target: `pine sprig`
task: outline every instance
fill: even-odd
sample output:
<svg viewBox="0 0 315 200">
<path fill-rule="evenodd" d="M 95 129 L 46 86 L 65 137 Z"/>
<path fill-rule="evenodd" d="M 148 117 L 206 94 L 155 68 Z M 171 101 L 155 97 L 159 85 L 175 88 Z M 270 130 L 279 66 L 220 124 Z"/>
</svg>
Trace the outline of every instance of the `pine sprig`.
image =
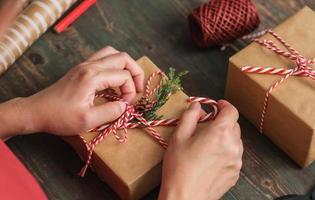
<svg viewBox="0 0 315 200">
<path fill-rule="evenodd" d="M 173 94 L 182 89 L 181 84 L 181 78 L 189 72 L 185 71 L 177 73 L 176 74 L 176 70 L 173 68 L 169 68 L 169 69 L 166 73 L 165 72 L 166 76 L 162 77 L 162 83 L 160 88 L 156 91 L 155 95 L 155 99 L 156 101 L 152 108 L 148 111 L 143 114 L 143 116 L 147 121 L 160 119 L 164 116 L 159 116 L 156 114 L 157 110 L 163 106 L 167 101 L 170 94 Z"/>
</svg>

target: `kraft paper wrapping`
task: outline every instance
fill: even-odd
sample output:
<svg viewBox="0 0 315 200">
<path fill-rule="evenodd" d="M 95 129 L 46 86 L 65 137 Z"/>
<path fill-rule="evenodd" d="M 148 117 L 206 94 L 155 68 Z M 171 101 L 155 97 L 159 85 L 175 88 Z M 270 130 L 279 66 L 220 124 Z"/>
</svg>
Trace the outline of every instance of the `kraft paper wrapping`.
<svg viewBox="0 0 315 200">
<path fill-rule="evenodd" d="M 161 163 L 163 156 L 165 150 L 150 136 L 142 129 L 128 129 L 128 140 L 124 143 L 120 143 L 115 139 L 113 135 L 110 135 L 97 145 L 93 153 L 92 162 L 96 172 L 100 178 L 105 182 L 124 200 L 132 200 L 139 199 L 159 185 L 161 177 Z M 158 114 L 163 116 L 163 118 L 173 118 L 178 117 L 182 114 L 189 104 L 187 104 L 188 95 L 180 91 L 171 96 L 167 102 L 162 108 L 158 110 Z M 85 145 L 77 135 L 73 137 L 65 138 L 65 140 L 71 144 L 85 162 L 87 151 Z M 144 69 L 147 79 L 149 75 L 158 70 L 158 69 L 147 57 L 143 57 L 138 60 L 139 65 Z M 174 130 L 174 127 L 156 127 L 156 130 L 167 140 L 169 139 Z M 96 134 L 87 133 L 82 136 L 89 142 Z M 199 124 L 198 127 L 204 126 L 203 124 Z M 141 93 L 138 97 L 138 99 L 143 95 Z"/>
<path fill-rule="evenodd" d="M 0 74 L 6 71 L 10 65 L 14 63 L 49 27 L 57 21 L 60 17 L 76 0 L 35 0 L 20 14 L 13 25 L 8 31 L 3 38 L 0 43 Z"/>
<path fill-rule="evenodd" d="M 263 134 L 269 137 L 273 142 L 287 153 L 295 162 L 304 167 L 310 164 L 315 158 L 315 143 L 314 139 L 315 127 L 315 81 L 305 77 L 290 77 L 272 92 L 267 110 Z M 241 67 L 249 65 L 259 66 L 286 67 L 295 68 L 294 64 L 288 60 L 255 43 L 253 43 L 232 57 L 230 58 L 226 91 L 226 98 L 232 102 L 246 118 L 248 118 L 257 128 L 259 125 L 265 94 L 268 88 L 281 78 L 281 76 L 275 75 L 253 74 L 245 73 L 241 71 Z M 275 28 L 274 31 L 303 55 L 308 58 L 315 58 L 315 14 L 310 8 L 306 7 Z M 269 35 L 265 35 L 262 39 L 266 38 L 277 41 Z M 277 42 L 278 46 L 282 46 Z"/>
</svg>

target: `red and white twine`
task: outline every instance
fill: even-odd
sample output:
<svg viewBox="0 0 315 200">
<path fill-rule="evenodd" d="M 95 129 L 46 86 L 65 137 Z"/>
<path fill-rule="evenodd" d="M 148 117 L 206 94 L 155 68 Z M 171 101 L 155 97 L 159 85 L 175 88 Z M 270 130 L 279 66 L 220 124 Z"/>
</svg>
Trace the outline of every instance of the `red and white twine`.
<svg viewBox="0 0 315 200">
<path fill-rule="evenodd" d="M 279 55 L 289 59 L 295 63 L 296 67 L 292 69 L 288 68 L 265 67 L 255 66 L 245 66 L 240 69 L 244 72 L 251 73 L 263 74 L 276 75 L 283 75 L 283 77 L 271 86 L 268 89 L 265 96 L 263 107 L 260 120 L 260 125 L 259 129 L 262 134 L 266 114 L 267 110 L 269 97 L 273 90 L 277 88 L 280 84 L 286 80 L 291 76 L 301 76 L 308 77 L 315 80 L 315 70 L 311 67 L 315 62 L 315 58 L 309 59 L 305 57 L 296 50 L 277 34 L 271 30 L 267 30 L 261 33 L 269 33 L 284 46 L 288 50 L 283 50 L 278 47 L 273 41 L 265 39 L 265 40 L 254 39 L 254 43 L 255 42 L 268 49 Z M 259 37 L 262 34 L 258 34 Z"/>
<path fill-rule="evenodd" d="M 125 102 L 127 106 L 125 112 L 116 120 L 114 122 L 102 125 L 90 131 L 91 132 L 95 132 L 98 134 L 89 142 L 86 141 L 83 136 L 79 136 L 85 144 L 88 152 L 86 163 L 78 174 L 83 177 L 88 167 L 91 163 L 93 151 L 98 144 L 107 136 L 112 134 L 118 142 L 126 142 L 128 138 L 128 129 L 139 128 L 146 129 L 148 134 L 154 139 L 165 149 L 169 146 L 168 145 L 164 138 L 154 129 L 154 127 L 161 126 L 176 126 L 180 119 L 178 118 L 165 119 L 148 121 L 142 117 L 142 114 L 137 113 L 134 105 L 131 105 Z M 194 102 L 198 102 L 202 104 L 208 105 L 212 107 L 212 111 L 199 119 L 199 122 L 203 122 L 212 119 L 214 119 L 218 112 L 217 102 L 211 99 L 202 97 L 189 97 L 188 102 L 192 103 Z M 156 75 L 163 76 L 163 72 L 156 72 L 151 74 L 149 78 L 145 87 L 145 92 L 144 97 L 148 98 L 154 94 L 158 89 L 161 85 L 161 80 L 157 86 L 151 89 L 152 80 Z M 122 99 L 116 95 L 103 93 L 96 96 L 101 97 L 111 101 L 122 101 Z M 121 130 L 122 128 L 123 132 L 119 134 L 117 130 Z M 133 119 L 135 119 L 139 122 L 134 122 Z"/>
</svg>

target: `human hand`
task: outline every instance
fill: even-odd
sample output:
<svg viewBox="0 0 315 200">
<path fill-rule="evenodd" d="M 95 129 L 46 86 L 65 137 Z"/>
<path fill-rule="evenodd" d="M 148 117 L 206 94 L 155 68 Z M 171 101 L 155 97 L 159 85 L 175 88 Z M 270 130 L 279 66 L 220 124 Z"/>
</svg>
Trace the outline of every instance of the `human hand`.
<svg viewBox="0 0 315 200">
<path fill-rule="evenodd" d="M 164 157 L 162 182 L 160 191 L 159 200 L 171 200 L 175 199 L 186 200 L 216 200 L 223 196 L 231 187 L 235 185 L 238 179 L 242 163 L 243 146 L 240 136 L 240 128 L 237 122 L 238 118 L 238 112 L 231 104 L 226 101 L 222 100 L 218 102 L 220 112 L 214 121 L 207 122 L 206 126 L 201 129 L 196 130 L 197 122 L 200 116 L 201 111 L 201 107 L 199 103 L 191 105 L 189 109 L 183 114 L 181 121 L 174 134 Z"/>
<path fill-rule="evenodd" d="M 127 54 L 123 52 L 119 52 L 111 47 L 106 47 L 95 54 L 85 62 L 82 63 L 72 69 L 62 78 L 54 84 L 46 89 L 32 96 L 21 100 L 20 106 L 23 111 L 27 108 L 32 124 L 32 132 L 36 131 L 40 131 L 52 133 L 60 135 L 72 135 L 81 133 L 87 131 L 100 125 L 117 119 L 125 110 L 126 104 L 120 101 L 106 103 L 102 105 L 94 105 L 95 94 L 107 88 L 120 88 L 123 100 L 130 102 L 135 96 L 137 91 L 139 92 L 143 90 L 144 73 L 140 66 Z"/>
</svg>

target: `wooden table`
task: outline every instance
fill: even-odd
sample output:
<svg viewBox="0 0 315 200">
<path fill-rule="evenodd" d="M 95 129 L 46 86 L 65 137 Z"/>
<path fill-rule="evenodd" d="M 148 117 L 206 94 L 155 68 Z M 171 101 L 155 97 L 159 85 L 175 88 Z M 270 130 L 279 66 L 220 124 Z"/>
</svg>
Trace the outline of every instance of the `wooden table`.
<svg viewBox="0 0 315 200">
<path fill-rule="evenodd" d="M 107 45 L 112 45 L 120 50 L 128 52 L 136 59 L 146 54 L 159 66 L 163 69 L 174 67 L 178 69 L 189 69 L 190 73 L 185 80 L 183 84 L 188 94 L 195 95 L 207 96 L 217 99 L 223 98 L 226 77 L 228 58 L 247 43 L 237 41 L 234 46 L 222 52 L 219 48 L 207 49 L 199 49 L 191 42 L 187 26 L 187 16 L 193 8 L 201 4 L 201 0 L 130 0 L 126 1 L 108 0 L 101 0 L 64 33 L 58 36 L 50 30 L 26 52 L 0 79 L 0 100 L 4 101 L 19 96 L 28 96 L 52 84 L 72 67 L 81 62 L 95 51 Z M 28 136 L 18 136 L 7 141 L 8 145 L 24 163 L 37 179 L 50 199 L 61 199 L 65 200 L 82 199 L 117 199 L 117 197 L 109 187 L 103 183 L 92 173 L 88 173 L 84 179 L 78 178 L 75 174 L 82 164 L 79 158 L 70 146 L 57 137 L 45 134 L 36 134 Z M 303 194 L 312 190 L 315 183 L 315 164 L 302 170 L 295 164 L 280 150 L 261 134 L 245 119 L 241 117 L 240 122 L 242 127 L 243 139 L 245 147 L 244 158 L 244 164 L 238 184 L 227 193 L 223 199 L 269 199 L 290 193 L 296 193 Z M 273 27 L 302 8 L 305 2 L 301 0 L 255 0 L 260 13 L 262 23 L 260 29 Z M 144 199 L 156 199 L 158 192 L 158 188 Z M 310 0 L 305 3 L 315 9 L 314 0 Z"/>
</svg>

